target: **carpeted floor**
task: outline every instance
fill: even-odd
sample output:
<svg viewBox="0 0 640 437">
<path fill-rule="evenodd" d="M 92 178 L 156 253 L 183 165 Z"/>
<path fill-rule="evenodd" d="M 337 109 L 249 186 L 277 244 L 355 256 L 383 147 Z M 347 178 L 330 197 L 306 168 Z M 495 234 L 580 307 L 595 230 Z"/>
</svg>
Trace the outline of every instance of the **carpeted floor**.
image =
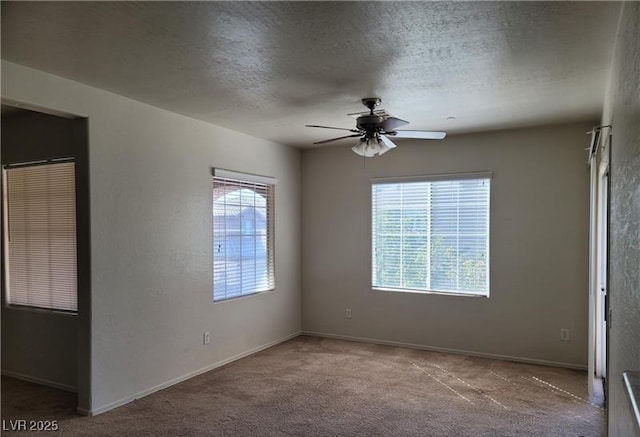
<svg viewBox="0 0 640 437">
<path fill-rule="evenodd" d="M 7 429 L 9 419 L 36 419 L 57 420 L 60 430 L 54 433 L 37 433 L 70 436 L 419 436 L 586 436 L 605 436 L 605 414 L 601 406 L 587 400 L 587 372 L 393 347 L 301 336 L 271 348 L 92 418 L 75 415 L 75 395 L 9 378 L 2 378 L 2 415 Z M 3 431 L 8 435 L 28 435 L 32 434 Z"/>
</svg>

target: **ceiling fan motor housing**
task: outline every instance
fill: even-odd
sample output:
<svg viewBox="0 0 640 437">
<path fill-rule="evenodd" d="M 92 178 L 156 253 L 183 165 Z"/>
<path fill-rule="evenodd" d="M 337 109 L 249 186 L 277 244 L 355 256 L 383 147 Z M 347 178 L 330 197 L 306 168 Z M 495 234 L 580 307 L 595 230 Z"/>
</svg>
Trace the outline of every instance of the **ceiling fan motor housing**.
<svg viewBox="0 0 640 437">
<path fill-rule="evenodd" d="M 357 129 L 363 130 L 367 132 L 367 134 L 376 132 L 381 129 L 381 125 L 385 119 L 383 116 L 373 114 L 371 115 L 364 115 L 357 118 Z"/>
</svg>

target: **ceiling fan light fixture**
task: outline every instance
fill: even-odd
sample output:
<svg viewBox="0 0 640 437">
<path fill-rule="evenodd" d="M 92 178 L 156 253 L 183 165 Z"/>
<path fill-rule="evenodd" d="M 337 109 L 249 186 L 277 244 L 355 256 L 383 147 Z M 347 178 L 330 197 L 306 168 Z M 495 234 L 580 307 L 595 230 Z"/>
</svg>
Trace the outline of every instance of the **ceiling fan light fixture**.
<svg viewBox="0 0 640 437">
<path fill-rule="evenodd" d="M 367 139 L 363 137 L 359 139 L 357 143 L 352 148 L 353 152 L 361 156 L 366 157 L 373 157 L 377 155 L 381 156 L 392 148 L 384 142 L 379 137 Z"/>
<path fill-rule="evenodd" d="M 378 155 L 380 156 L 392 149 L 388 146 L 388 145 L 380 140 L 380 138 L 377 138 Z"/>
<path fill-rule="evenodd" d="M 385 147 L 386 148 L 384 152 L 380 153 L 380 155 L 385 152 L 390 150 L 396 147 L 396 144 L 392 142 L 389 138 L 384 135 L 380 135 L 379 138 L 379 139 Z"/>
<path fill-rule="evenodd" d="M 365 157 L 373 157 L 374 155 L 369 148 L 367 143 L 365 139 L 364 138 L 360 138 L 356 144 L 352 147 L 352 151 L 358 155 Z"/>
</svg>

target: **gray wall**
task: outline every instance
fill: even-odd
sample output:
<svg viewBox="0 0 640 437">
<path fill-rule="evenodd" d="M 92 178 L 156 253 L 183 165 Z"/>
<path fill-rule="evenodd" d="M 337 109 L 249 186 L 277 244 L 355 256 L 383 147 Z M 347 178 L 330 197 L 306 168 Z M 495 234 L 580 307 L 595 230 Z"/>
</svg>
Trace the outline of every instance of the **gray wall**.
<svg viewBox="0 0 640 437">
<path fill-rule="evenodd" d="M 79 355 L 78 342 L 87 340 L 84 336 L 78 334 L 81 327 L 86 327 L 88 318 L 82 310 L 88 291 L 88 227 L 87 155 L 86 124 L 84 119 L 68 119 L 27 111 L 2 118 L 2 164 L 19 163 L 61 157 L 74 157 L 76 163 L 78 251 L 80 274 L 78 280 L 79 315 L 72 315 L 48 312 L 38 312 L 2 306 L 2 373 L 11 375 L 67 389 L 78 389 L 78 365 L 84 358 Z M 3 279 L 3 299 L 5 283 Z"/>
<path fill-rule="evenodd" d="M 91 385 L 90 402 L 80 408 L 100 412 L 237 357 L 297 334 L 300 330 L 300 151 L 204 123 L 72 81 L 3 61 L 2 66 L 2 93 L 4 97 L 88 117 L 89 133 L 91 215 Z M 275 209 L 276 287 L 274 291 L 214 304 L 212 298 L 212 206 L 210 170 L 211 166 L 277 177 Z M 203 331 L 211 331 L 211 345 L 202 345 Z"/>
<path fill-rule="evenodd" d="M 399 140 L 397 148 L 380 158 L 363 160 L 345 146 L 303 151 L 303 331 L 330 335 L 411 344 L 431 348 L 461 351 L 582 367 L 587 365 L 589 174 L 586 164 L 588 139 L 584 132 L 594 125 L 590 123 L 452 136 L 441 142 Z M 491 190 L 490 298 L 461 297 L 426 294 L 372 291 L 370 284 L 370 178 L 378 177 L 481 171 L 493 171 Z M 571 342 L 560 342 L 559 328 L 570 328 L 572 336 Z M 346 307 L 352 308 L 352 319 L 345 319 Z"/>
<path fill-rule="evenodd" d="M 623 371 L 628 370 L 640 371 L 640 24 L 640 2 L 624 2 L 616 44 L 611 80 L 604 111 L 603 124 L 613 124 L 611 148 L 610 175 L 611 182 L 609 295 L 612 314 L 610 321 L 608 383 L 609 390 L 608 411 L 610 437 L 640 435 L 640 430 L 632 417 L 630 404 L 624 392 L 621 377 Z"/>
</svg>

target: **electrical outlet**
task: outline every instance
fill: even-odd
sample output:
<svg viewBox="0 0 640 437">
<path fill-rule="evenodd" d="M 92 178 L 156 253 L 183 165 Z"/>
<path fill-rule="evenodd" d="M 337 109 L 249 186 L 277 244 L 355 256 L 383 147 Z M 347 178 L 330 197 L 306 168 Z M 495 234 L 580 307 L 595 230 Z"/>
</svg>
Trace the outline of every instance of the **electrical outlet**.
<svg viewBox="0 0 640 437">
<path fill-rule="evenodd" d="M 207 331 L 203 333 L 203 344 L 205 344 L 205 345 L 210 343 L 210 333 L 211 332 Z"/>
<path fill-rule="evenodd" d="M 561 328 L 560 331 L 560 340 L 563 341 L 570 341 L 571 339 L 570 330 L 566 328 Z"/>
<path fill-rule="evenodd" d="M 351 319 L 352 317 L 352 312 L 351 308 L 346 308 L 345 311 L 345 316 L 347 319 Z"/>
</svg>

